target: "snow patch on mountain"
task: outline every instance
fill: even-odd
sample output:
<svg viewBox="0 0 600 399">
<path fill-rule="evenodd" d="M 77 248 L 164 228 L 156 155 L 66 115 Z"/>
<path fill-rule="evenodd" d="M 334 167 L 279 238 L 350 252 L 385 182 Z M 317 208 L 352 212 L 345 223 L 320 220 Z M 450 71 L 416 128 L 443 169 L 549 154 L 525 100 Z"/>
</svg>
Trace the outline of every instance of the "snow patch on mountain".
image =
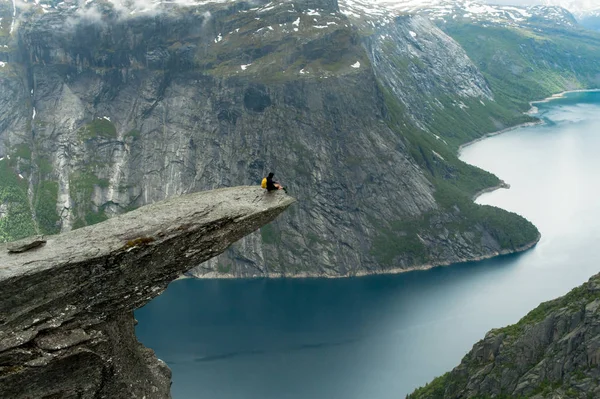
<svg viewBox="0 0 600 399">
<path fill-rule="evenodd" d="M 596 0 L 539 0 L 538 6 L 559 7 L 566 9 L 578 19 L 593 16 L 600 17 L 600 1 Z M 410 13 L 415 13 L 420 10 L 429 9 L 453 9 L 453 3 L 461 3 L 460 1 L 440 0 L 374 0 L 381 4 L 388 5 L 394 8 Z M 514 7 L 508 6 L 495 5 L 495 0 L 483 0 L 475 7 L 480 11 L 487 11 L 487 13 L 495 14 L 498 9 L 508 9 L 512 8 L 515 11 L 528 8 L 528 7 L 518 5 L 519 0 L 514 0 Z M 472 10 L 476 13 L 478 11 Z"/>
<path fill-rule="evenodd" d="M 499 24 L 503 26 L 527 26 L 532 18 L 537 22 L 545 20 L 550 24 L 569 27 L 577 24 L 571 13 L 560 7 L 570 8 L 578 16 L 595 12 L 600 16 L 600 5 L 597 0 L 542 0 L 548 5 L 528 6 L 487 5 L 488 0 L 338 0 L 341 13 L 350 18 L 359 26 L 375 28 L 392 23 L 394 18 L 401 15 L 416 14 L 421 15 L 439 24 L 451 21 L 487 24 Z M 21 0 L 23 4 L 13 0 L 15 16 L 20 3 L 30 7 L 38 7 L 42 13 L 65 11 L 72 13 L 72 24 L 81 20 L 102 22 L 102 15 L 100 3 L 110 3 L 121 18 L 134 18 L 140 15 L 155 15 L 167 9 L 178 6 L 187 7 L 199 6 L 211 3 L 231 3 L 238 0 L 132 0 L 125 2 L 118 0 L 82 0 L 76 4 L 72 2 L 59 2 L 44 0 Z M 275 0 L 241 12 L 257 12 L 257 16 L 265 12 L 284 5 L 293 5 L 289 11 L 294 13 L 293 4 L 288 0 Z M 335 25 L 329 21 L 322 21 L 325 15 L 323 10 L 309 9 L 302 13 L 315 19 L 312 27 L 321 30 Z M 299 32 L 300 18 L 292 22 L 291 30 Z M 222 35 L 215 39 L 216 44 L 221 41 Z M 206 12 L 207 21 L 211 16 L 210 12 Z"/>
<path fill-rule="evenodd" d="M 426 16 L 433 21 L 444 22 L 450 20 L 466 20 L 470 22 L 491 23 L 511 26 L 526 25 L 531 18 L 546 20 L 550 23 L 569 27 L 575 25 L 573 17 L 567 10 L 557 6 L 538 5 L 534 6 L 512 6 L 487 4 L 477 0 L 379 0 L 378 4 L 401 13 L 410 14 L 417 14 Z"/>
<path fill-rule="evenodd" d="M 589 17 L 600 17 L 600 1 L 596 0 L 545 0 L 544 3 L 545 5 L 554 6 L 558 6 L 564 8 L 568 10 L 578 19 Z"/>
</svg>

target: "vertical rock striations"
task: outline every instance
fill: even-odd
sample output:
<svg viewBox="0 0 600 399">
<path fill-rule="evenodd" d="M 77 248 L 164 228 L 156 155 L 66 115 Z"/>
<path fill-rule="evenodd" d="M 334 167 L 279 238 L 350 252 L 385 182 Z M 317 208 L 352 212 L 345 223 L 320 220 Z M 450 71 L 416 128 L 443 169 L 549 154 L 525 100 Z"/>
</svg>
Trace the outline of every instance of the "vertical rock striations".
<svg viewBox="0 0 600 399">
<path fill-rule="evenodd" d="M 33 5 L 19 12 L 18 30 L 0 38 L 0 54 L 6 63 L 0 74 L 0 176 L 4 189 L 0 191 L 0 240 L 10 240 L 37 233 L 54 233 L 87 226 L 130 209 L 183 193 L 241 184 L 257 184 L 268 171 L 274 171 L 301 202 L 281 220 L 244 239 L 220 257 L 204 264 L 194 273 L 209 276 L 339 276 L 400 271 L 487 257 L 530 247 L 539 235 L 531 224 L 514 214 L 472 205 L 472 194 L 501 183 L 496 177 L 460 162 L 455 155 L 458 145 L 495 129 L 527 120 L 511 99 L 535 99 L 537 86 L 509 90 L 496 84 L 486 70 L 500 54 L 474 51 L 469 56 L 460 45 L 426 17 L 393 12 L 380 6 L 367 7 L 359 1 L 309 0 L 211 3 L 184 7 L 169 3 L 150 10 L 122 9 L 105 0 L 94 0 L 82 5 Z M 568 73 L 582 85 L 592 82 L 581 77 L 600 73 L 595 59 L 600 40 L 589 36 L 580 61 L 585 67 Z M 520 48 L 510 35 L 496 35 L 503 48 Z M 541 32 L 532 24 L 535 35 L 545 35 L 538 45 L 554 42 L 553 30 Z M 532 41 L 530 31 L 513 29 L 526 44 Z M 566 47 L 561 43 L 545 54 L 557 55 Z M 12 10 L 0 8 L 4 22 Z M 531 76 L 535 77 L 540 68 L 531 66 Z M 556 66 L 571 62 L 563 56 Z M 564 72 L 561 65 L 552 76 Z M 501 59 L 510 64 L 512 56 Z"/>
</svg>

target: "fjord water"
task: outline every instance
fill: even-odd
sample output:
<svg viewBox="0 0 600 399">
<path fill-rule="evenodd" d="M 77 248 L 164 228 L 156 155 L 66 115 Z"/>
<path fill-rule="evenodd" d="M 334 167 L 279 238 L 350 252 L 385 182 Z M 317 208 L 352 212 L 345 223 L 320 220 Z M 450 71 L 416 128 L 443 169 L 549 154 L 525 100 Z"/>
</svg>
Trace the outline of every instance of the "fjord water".
<svg viewBox="0 0 600 399">
<path fill-rule="evenodd" d="M 521 128 L 486 139 L 462 150 L 462 160 L 493 172 L 512 187 L 482 195 L 477 202 L 498 206 L 521 214 L 538 226 L 543 238 L 534 249 L 523 254 L 405 274 L 342 279 L 179 280 L 172 283 L 164 294 L 136 312 L 138 338 L 170 366 L 173 372 L 172 394 L 175 399 L 201 398 L 228 399 L 397 399 L 457 365 L 462 357 L 489 329 L 514 323 L 541 302 L 562 295 L 600 271 L 600 208 L 600 93 L 570 93 L 563 98 L 538 104 L 539 115 L 547 124 Z"/>
</svg>

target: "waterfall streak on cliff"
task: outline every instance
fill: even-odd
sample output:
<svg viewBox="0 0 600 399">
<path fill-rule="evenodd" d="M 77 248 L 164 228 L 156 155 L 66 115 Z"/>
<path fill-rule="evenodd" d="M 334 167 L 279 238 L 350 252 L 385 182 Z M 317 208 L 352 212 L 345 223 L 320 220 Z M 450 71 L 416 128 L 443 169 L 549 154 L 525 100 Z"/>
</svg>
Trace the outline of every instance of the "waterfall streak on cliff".
<svg viewBox="0 0 600 399">
<path fill-rule="evenodd" d="M 12 34 L 14 27 L 15 20 L 16 16 L 17 9 L 16 8 L 16 4 L 15 0 L 12 0 L 13 8 L 13 17 L 11 21 L 11 25 L 9 33 Z"/>
</svg>

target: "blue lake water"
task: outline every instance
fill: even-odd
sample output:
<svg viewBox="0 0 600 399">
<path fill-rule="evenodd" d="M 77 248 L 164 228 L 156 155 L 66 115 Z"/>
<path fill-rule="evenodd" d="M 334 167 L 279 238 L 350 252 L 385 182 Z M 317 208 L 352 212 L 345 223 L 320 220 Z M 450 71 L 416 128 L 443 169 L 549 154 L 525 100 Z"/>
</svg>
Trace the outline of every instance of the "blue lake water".
<svg viewBox="0 0 600 399">
<path fill-rule="evenodd" d="M 139 322 L 136 330 L 138 338 L 170 366 L 173 372 L 172 394 L 175 399 L 201 398 L 224 399 L 397 399 L 457 365 L 462 357 L 489 329 L 514 323 L 541 302 L 562 295 L 600 271 L 600 208 L 600 93 L 571 93 L 563 98 L 538 105 L 540 115 L 548 124 L 517 129 L 482 141 L 463 149 L 461 159 L 494 173 L 511 185 L 511 189 L 485 194 L 476 202 L 499 206 L 525 216 L 539 227 L 543 237 L 535 248 L 523 254 L 405 274 L 342 279 L 179 280 L 172 283 L 165 293 L 134 313 Z"/>
</svg>

